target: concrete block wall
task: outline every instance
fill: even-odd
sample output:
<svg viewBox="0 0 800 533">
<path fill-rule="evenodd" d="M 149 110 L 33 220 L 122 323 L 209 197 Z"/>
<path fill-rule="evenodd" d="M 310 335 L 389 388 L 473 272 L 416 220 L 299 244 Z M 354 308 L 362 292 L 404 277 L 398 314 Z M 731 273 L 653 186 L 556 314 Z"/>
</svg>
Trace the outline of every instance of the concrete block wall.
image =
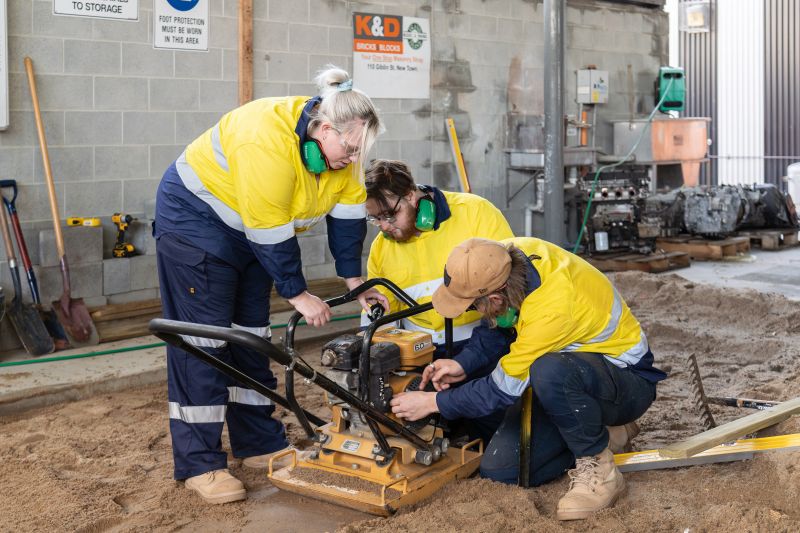
<svg viewBox="0 0 800 533">
<path fill-rule="evenodd" d="M 152 0 L 141 0 L 138 22 L 54 16 L 51 0 L 15 0 L 8 3 L 9 65 L 11 127 L 0 133 L 0 176 L 20 182 L 18 206 L 31 253 L 39 256 L 39 233 L 51 227 L 42 163 L 22 57 L 33 57 L 62 218 L 75 215 L 104 216 L 103 257 L 108 260 L 115 230 L 107 217 L 118 210 L 140 217 L 141 228 L 130 227 L 145 255 L 154 253 L 146 225 L 152 218 L 153 199 L 161 174 L 190 141 L 237 105 L 237 0 L 210 0 L 209 52 L 158 50 L 152 48 Z M 471 130 L 461 143 L 475 191 L 502 207 L 505 199 L 504 129 L 511 62 L 519 63 L 526 113 L 542 113 L 543 43 L 542 3 L 537 0 L 371 0 L 365 3 L 324 0 L 257 0 L 254 4 L 254 97 L 315 93 L 310 78 L 329 62 L 352 70 L 352 13 L 357 11 L 387 13 L 430 18 L 433 48 L 433 81 L 442 79 L 453 64 L 465 65 L 475 90 L 454 95 L 434 86 L 430 100 L 376 99 L 387 129 L 370 156 L 407 160 L 420 183 L 452 184 L 448 142 L 441 140 L 443 110 L 455 103 Z M 660 10 L 593 0 L 571 0 L 567 6 L 566 67 L 567 113 L 574 113 L 574 70 L 590 63 L 610 72 L 611 103 L 599 107 L 598 142 L 610 149 L 610 127 L 604 121 L 646 111 L 652 104 L 652 80 L 659 65 L 666 63 L 667 16 Z M 334 273 L 323 224 L 300 238 L 308 278 L 329 276 Z M 132 277 L 130 291 L 103 295 L 116 301 L 152 294 L 152 289 L 135 289 Z M 507 212 L 515 230 L 522 230 L 521 207 L 528 199 L 522 198 Z M 7 269 L 1 264 L 0 281 L 9 293 Z M 152 273 L 152 259 L 142 259 L 144 271 Z M 95 284 L 107 276 L 99 272 Z"/>
</svg>

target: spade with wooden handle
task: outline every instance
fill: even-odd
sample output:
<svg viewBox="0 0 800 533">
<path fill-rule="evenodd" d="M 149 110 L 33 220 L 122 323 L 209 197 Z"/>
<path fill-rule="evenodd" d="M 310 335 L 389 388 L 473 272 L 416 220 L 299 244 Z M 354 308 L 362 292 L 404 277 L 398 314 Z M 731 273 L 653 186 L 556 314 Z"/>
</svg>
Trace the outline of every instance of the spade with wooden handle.
<svg viewBox="0 0 800 533">
<path fill-rule="evenodd" d="M 58 205 L 43 123 L 40 110 L 34 75 L 33 63 L 30 57 L 25 57 L 24 61 L 30 88 L 43 164 L 47 185 L 58 255 L 60 262 L 63 286 L 63 292 L 61 298 L 52 304 L 60 323 L 63 327 L 72 346 L 76 347 L 99 343 L 99 337 L 88 310 L 82 299 L 71 297 L 71 291 L 69 269 L 62 235 Z"/>
</svg>

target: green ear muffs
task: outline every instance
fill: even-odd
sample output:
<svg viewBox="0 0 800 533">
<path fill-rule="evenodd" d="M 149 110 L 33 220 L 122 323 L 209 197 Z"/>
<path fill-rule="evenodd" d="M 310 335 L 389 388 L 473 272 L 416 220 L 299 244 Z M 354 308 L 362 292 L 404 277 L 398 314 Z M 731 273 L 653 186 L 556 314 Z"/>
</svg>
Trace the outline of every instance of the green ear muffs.
<svg viewBox="0 0 800 533">
<path fill-rule="evenodd" d="M 319 174 L 329 169 L 329 165 L 327 159 L 322 151 L 320 143 L 314 139 L 304 142 L 302 146 L 302 158 L 307 169 L 314 174 Z"/>
<path fill-rule="evenodd" d="M 516 309 L 509 307 L 505 313 L 496 317 L 496 322 L 498 327 L 505 328 L 511 328 L 515 326 L 517 322 L 518 318 L 518 312 Z"/>
<path fill-rule="evenodd" d="M 419 200 L 417 207 L 417 215 L 415 225 L 416 229 L 420 231 L 431 231 L 434 227 L 436 219 L 436 209 L 434 201 L 428 197 L 424 197 Z"/>
</svg>

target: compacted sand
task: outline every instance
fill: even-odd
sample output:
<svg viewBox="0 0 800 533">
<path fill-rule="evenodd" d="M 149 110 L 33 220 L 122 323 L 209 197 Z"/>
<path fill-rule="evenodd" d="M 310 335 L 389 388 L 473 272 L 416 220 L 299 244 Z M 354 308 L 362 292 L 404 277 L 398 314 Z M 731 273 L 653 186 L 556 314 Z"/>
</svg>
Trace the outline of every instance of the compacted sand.
<svg viewBox="0 0 800 533">
<path fill-rule="evenodd" d="M 554 519 L 554 505 L 567 486 L 565 479 L 528 491 L 475 478 L 447 486 L 438 497 L 384 520 L 277 491 L 261 472 L 245 469 L 232 459 L 231 468 L 248 486 L 250 497 L 246 502 L 208 507 L 172 479 L 165 385 L 97 397 L 0 419 L 0 457 L 3 467 L 3 496 L 0 500 L 0 531 L 334 531 L 470 531 L 483 532 L 576 530 L 581 531 L 800 531 L 800 452 L 778 452 L 760 455 L 752 461 L 627 474 L 628 492 L 615 507 L 587 521 L 563 524 Z M 670 378 L 659 386 L 658 401 L 640 421 L 642 432 L 634 442 L 636 450 L 655 448 L 703 430 L 690 398 L 684 359 L 696 353 L 708 394 L 784 400 L 800 396 L 800 307 L 782 297 L 692 284 L 677 276 L 622 273 L 611 277 L 645 328 L 659 365 L 670 372 Z M 326 413 L 322 392 L 298 382 L 300 402 L 320 414 Z M 750 413 L 732 408 L 713 407 L 717 420 L 722 422 Z M 292 416 L 280 410 L 294 441 L 303 436 Z M 779 433 L 800 432 L 800 421 L 794 417 L 776 428 Z M 308 360 L 318 360 L 318 345 L 304 349 Z"/>
</svg>

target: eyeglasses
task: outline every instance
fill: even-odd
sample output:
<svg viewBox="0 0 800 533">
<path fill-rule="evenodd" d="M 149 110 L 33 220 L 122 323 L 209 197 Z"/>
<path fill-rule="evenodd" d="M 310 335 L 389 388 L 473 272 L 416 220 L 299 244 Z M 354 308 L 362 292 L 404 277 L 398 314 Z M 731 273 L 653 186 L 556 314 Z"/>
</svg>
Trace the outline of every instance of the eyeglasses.
<svg viewBox="0 0 800 533">
<path fill-rule="evenodd" d="M 343 134 L 337 130 L 333 130 L 336 131 L 340 138 L 340 146 L 344 149 L 345 153 L 348 157 L 354 157 L 358 155 L 360 151 L 360 147 L 351 145 L 347 143 L 343 137 Z"/>
<path fill-rule="evenodd" d="M 369 215 L 366 216 L 366 221 L 376 226 L 378 226 L 384 221 L 390 224 L 394 224 L 396 221 L 397 217 L 396 217 L 398 209 L 399 204 L 403 197 L 398 195 L 398 200 L 390 210 L 386 211 L 382 214 L 377 216 Z"/>
</svg>

